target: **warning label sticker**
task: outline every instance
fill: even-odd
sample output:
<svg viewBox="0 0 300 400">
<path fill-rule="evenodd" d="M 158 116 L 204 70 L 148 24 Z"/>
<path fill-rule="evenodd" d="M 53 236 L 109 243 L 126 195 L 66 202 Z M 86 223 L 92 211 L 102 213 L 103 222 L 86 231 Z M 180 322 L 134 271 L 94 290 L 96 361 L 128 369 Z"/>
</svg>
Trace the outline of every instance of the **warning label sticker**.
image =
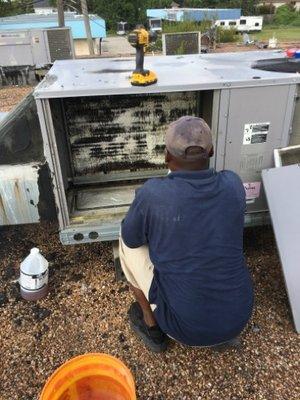
<svg viewBox="0 0 300 400">
<path fill-rule="evenodd" d="M 246 195 L 246 200 L 252 200 L 258 198 L 260 194 L 261 182 L 246 182 L 248 183 L 243 183 Z"/>
<path fill-rule="evenodd" d="M 265 122 L 261 123 L 249 123 L 244 125 L 244 129 L 243 144 L 246 145 L 263 143 L 267 141 L 267 136 L 269 132 L 270 124 L 269 122 Z"/>
</svg>

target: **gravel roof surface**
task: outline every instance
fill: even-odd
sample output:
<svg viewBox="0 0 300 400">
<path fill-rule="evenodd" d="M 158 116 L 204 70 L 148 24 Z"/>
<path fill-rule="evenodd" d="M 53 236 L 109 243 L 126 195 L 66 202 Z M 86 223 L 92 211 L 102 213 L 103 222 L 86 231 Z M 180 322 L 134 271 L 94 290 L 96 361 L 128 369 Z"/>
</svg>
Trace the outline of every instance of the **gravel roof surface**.
<svg viewBox="0 0 300 400">
<path fill-rule="evenodd" d="M 89 352 L 105 352 L 118 357 L 128 365 L 135 377 L 139 399 L 165 400 L 169 399 L 188 400 L 245 400 L 249 399 L 282 400 L 300 400 L 299 338 L 294 330 L 272 231 L 270 228 L 257 228 L 246 231 L 245 240 L 246 257 L 255 283 L 256 305 L 253 317 L 243 335 L 241 348 L 228 350 L 221 353 L 209 349 L 189 348 L 172 342 L 167 352 L 161 355 L 151 354 L 129 329 L 126 313 L 132 298 L 125 283 L 115 281 L 110 243 L 70 246 L 62 246 L 59 241 L 57 228 L 55 224 L 3 228 L 0 234 L 0 355 L 2 362 L 0 370 L 0 400 L 36 400 L 47 378 L 58 366 L 73 356 Z M 51 263 L 50 274 L 50 293 L 47 298 L 36 302 L 26 302 L 20 298 L 18 287 L 14 281 L 18 276 L 19 264 L 33 246 L 38 246 Z"/>
<path fill-rule="evenodd" d="M 6 87 L 0 88 L 0 111 L 5 112 L 7 112 L 14 108 L 23 98 L 33 90 L 33 87 L 27 86 L 22 87 L 14 86 L 9 86 L 11 87 Z"/>
</svg>

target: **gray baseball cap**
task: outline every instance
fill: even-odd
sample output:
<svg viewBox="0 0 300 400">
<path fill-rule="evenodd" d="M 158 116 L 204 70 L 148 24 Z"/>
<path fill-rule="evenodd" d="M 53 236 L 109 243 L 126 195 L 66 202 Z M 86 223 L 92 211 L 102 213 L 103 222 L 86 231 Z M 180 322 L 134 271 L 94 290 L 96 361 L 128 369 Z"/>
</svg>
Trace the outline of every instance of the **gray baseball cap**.
<svg viewBox="0 0 300 400">
<path fill-rule="evenodd" d="M 191 116 L 183 116 L 169 125 L 166 133 L 165 140 L 166 148 L 173 156 L 190 161 L 198 160 L 202 158 L 208 158 L 213 145 L 212 140 L 212 136 L 210 128 L 202 118 Z"/>
</svg>

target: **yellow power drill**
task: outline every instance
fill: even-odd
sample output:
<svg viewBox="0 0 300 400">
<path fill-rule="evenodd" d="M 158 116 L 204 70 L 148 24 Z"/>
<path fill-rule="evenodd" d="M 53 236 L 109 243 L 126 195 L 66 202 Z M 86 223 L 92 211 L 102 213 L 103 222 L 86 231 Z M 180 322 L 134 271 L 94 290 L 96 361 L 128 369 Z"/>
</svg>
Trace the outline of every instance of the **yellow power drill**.
<svg viewBox="0 0 300 400">
<path fill-rule="evenodd" d="M 155 41 L 157 37 L 156 33 L 151 31 L 149 33 L 142 25 L 138 25 L 135 30 L 128 35 L 128 40 L 131 45 L 136 49 L 136 68 L 133 73 L 131 77 L 131 84 L 135 86 L 145 86 L 153 84 L 157 82 L 157 78 L 156 74 L 152 71 L 144 70 L 144 55 L 146 46 L 151 42 Z"/>
</svg>

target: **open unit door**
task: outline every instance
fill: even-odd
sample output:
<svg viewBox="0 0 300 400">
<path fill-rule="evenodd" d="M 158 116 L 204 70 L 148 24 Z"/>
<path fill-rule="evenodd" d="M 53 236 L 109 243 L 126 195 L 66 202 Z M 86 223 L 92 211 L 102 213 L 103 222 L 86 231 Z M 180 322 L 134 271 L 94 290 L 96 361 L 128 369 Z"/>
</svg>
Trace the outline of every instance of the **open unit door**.
<svg viewBox="0 0 300 400">
<path fill-rule="evenodd" d="M 300 333 L 300 254 L 299 250 L 300 240 L 300 164 L 295 164 L 277 168 L 267 169 L 262 172 L 263 181 L 272 221 L 286 285 L 288 295 L 295 325 L 297 333 Z"/>
</svg>

